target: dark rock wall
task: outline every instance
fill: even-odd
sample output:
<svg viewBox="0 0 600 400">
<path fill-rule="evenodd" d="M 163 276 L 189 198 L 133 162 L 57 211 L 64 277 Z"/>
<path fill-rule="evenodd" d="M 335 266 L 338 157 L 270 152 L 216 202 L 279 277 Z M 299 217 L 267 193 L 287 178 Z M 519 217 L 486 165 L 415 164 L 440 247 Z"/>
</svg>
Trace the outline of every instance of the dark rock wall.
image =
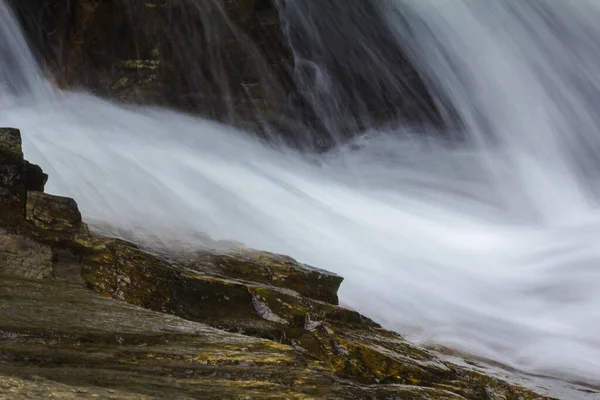
<svg viewBox="0 0 600 400">
<path fill-rule="evenodd" d="M 14 3 L 27 33 L 57 84 L 62 87 L 81 87 L 91 89 L 98 94 L 122 100 L 163 105 L 199 113 L 208 117 L 235 123 L 246 122 L 250 128 L 258 128 L 257 114 L 290 115 L 287 98 L 292 86 L 288 72 L 291 60 L 276 21 L 277 15 L 274 9 L 264 3 L 255 11 L 255 0 L 208 0 L 204 1 L 172 0 L 145 1 L 131 0 L 23 0 Z"/>
<path fill-rule="evenodd" d="M 282 22 L 296 59 L 294 77 L 300 91 L 313 107 L 323 124 L 332 135 L 338 134 L 343 135 L 382 124 L 397 122 L 406 123 L 440 123 L 440 117 L 419 74 L 409 62 L 379 10 L 378 1 L 303 0 L 290 2 L 282 10 Z"/>
<path fill-rule="evenodd" d="M 192 112 L 260 132 L 271 138 L 273 132 L 294 145 L 325 149 L 367 127 L 395 122 L 410 123 L 439 123 L 439 114 L 419 76 L 390 37 L 370 1 L 349 3 L 337 0 L 316 0 L 286 3 L 273 0 L 12 0 L 27 33 L 49 73 L 60 87 L 82 87 L 121 101 L 156 104 Z M 314 65 L 328 77 L 327 89 L 316 79 L 307 64 Z"/>
</svg>

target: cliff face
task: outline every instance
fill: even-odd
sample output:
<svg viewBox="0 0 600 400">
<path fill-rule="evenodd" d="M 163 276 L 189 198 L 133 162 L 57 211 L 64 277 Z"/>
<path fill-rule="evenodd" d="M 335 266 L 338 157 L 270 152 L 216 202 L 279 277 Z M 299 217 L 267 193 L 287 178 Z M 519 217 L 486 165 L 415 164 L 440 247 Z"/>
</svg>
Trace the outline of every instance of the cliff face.
<svg viewBox="0 0 600 400">
<path fill-rule="evenodd" d="M 24 161 L 18 130 L 0 129 L 0 332 L 0 397 L 12 398 L 32 397 L 138 399 L 150 398 L 363 399 L 539 399 L 543 397 L 516 386 L 443 361 L 434 354 L 413 345 L 364 316 L 337 305 L 337 291 L 343 278 L 283 256 L 240 247 L 225 253 L 206 249 L 179 258 L 150 254 L 123 240 L 99 237 L 88 231 L 74 200 L 43 193 L 46 175 L 37 167 Z"/>
<path fill-rule="evenodd" d="M 246 92 L 244 85 L 252 85 L 268 79 L 276 72 L 281 83 L 286 80 L 285 71 L 269 71 L 289 62 L 289 56 L 283 47 L 281 35 L 277 35 L 275 14 L 269 19 L 261 18 L 254 0 L 213 0 L 198 2 L 181 0 L 145 1 L 106 0 L 25 0 L 13 3 L 25 29 L 50 72 L 61 87 L 82 87 L 94 90 L 99 94 L 126 100 L 161 104 L 188 110 L 197 110 L 211 117 L 225 118 L 234 106 L 240 110 L 251 105 L 239 103 L 260 99 Z M 277 54 L 276 65 L 268 65 L 264 54 Z M 265 49 L 262 53 L 259 46 Z"/>
<path fill-rule="evenodd" d="M 87 88 L 100 95 L 129 102 L 162 105 L 196 113 L 268 135 L 274 134 L 292 144 L 324 149 L 368 126 L 401 121 L 411 123 L 440 123 L 439 114 L 419 75 L 402 54 L 402 50 L 386 34 L 375 9 L 366 1 L 356 8 L 337 1 L 307 2 L 306 9 L 273 0 L 149 0 L 11 0 L 27 33 L 49 73 L 61 88 Z M 317 81 L 306 65 L 316 65 L 327 77 L 328 83 Z M 359 30 L 358 39 L 369 40 L 382 48 L 375 49 L 349 36 L 351 32 L 345 30 Z M 343 24 L 333 25 L 337 17 L 344 17 Z"/>
</svg>

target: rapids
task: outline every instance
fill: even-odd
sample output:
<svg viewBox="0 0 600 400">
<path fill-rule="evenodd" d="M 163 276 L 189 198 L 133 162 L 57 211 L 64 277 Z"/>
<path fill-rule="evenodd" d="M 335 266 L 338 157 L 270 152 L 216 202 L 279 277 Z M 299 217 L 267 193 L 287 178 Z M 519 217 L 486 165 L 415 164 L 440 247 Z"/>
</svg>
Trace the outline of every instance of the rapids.
<svg viewBox="0 0 600 400">
<path fill-rule="evenodd" d="M 572 2 L 381 0 L 378 7 L 389 34 L 408 49 L 410 58 L 423 72 L 433 92 L 449 98 L 463 122 L 458 128 L 467 139 L 456 143 L 432 129 L 408 127 L 387 131 L 371 130 L 321 156 L 265 144 L 231 127 L 167 110 L 120 106 L 84 93 L 52 90 L 43 78 L 10 11 L 0 2 L 0 125 L 22 129 L 26 158 L 40 165 L 50 176 L 48 192 L 76 198 L 86 221 L 100 233 L 123 236 L 149 246 L 188 249 L 202 245 L 201 231 L 217 239 L 239 240 L 249 246 L 291 255 L 304 262 L 339 273 L 346 278 L 340 293 L 342 302 L 421 343 L 441 345 L 526 372 L 599 385 L 600 379 L 600 215 L 597 198 L 600 163 L 600 100 L 600 5 L 592 0 Z"/>
</svg>

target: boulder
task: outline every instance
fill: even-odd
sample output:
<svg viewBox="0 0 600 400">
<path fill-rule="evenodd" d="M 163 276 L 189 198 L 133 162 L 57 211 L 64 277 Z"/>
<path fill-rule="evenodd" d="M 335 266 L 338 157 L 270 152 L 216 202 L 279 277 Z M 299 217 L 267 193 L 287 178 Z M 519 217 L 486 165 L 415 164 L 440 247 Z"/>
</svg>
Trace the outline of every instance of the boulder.
<svg viewBox="0 0 600 400">
<path fill-rule="evenodd" d="M 292 85 L 290 73 L 291 57 L 280 29 L 272 23 L 266 23 L 256 12 L 255 0 L 215 0 L 196 2 L 180 0 L 134 1 L 116 0 L 20 0 L 13 3 L 22 24 L 57 85 L 65 88 L 84 87 L 100 95 L 123 101 L 171 107 L 256 130 L 260 129 L 262 118 L 278 119 L 280 114 L 290 116 L 289 92 Z"/>
</svg>

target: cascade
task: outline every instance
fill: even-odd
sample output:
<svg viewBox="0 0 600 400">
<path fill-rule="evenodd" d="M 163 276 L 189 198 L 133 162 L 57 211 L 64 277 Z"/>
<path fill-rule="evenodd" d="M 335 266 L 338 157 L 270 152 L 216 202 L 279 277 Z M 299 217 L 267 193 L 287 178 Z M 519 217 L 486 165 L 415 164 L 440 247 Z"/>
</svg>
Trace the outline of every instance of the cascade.
<svg viewBox="0 0 600 400">
<path fill-rule="evenodd" d="M 407 48 L 407 57 L 422 70 L 433 93 L 450 100 L 462 122 L 467 142 L 454 143 L 431 127 L 364 127 L 363 134 L 321 155 L 268 146 L 236 128 L 197 117 L 151 107 L 124 107 L 85 93 L 51 90 L 34 60 L 11 12 L 0 2 L 0 125 L 21 128 L 26 156 L 49 173 L 48 192 L 76 198 L 86 221 L 98 232 L 134 240 L 150 247 L 187 250 L 202 245 L 202 231 L 217 239 L 234 239 L 253 247 L 291 255 L 301 261 L 337 272 L 347 278 L 340 293 L 342 302 L 419 342 L 442 345 L 524 371 L 600 385 L 600 268 L 600 214 L 596 206 L 600 118 L 594 108 L 599 97 L 600 55 L 598 48 L 600 7 L 592 1 L 531 3 L 494 0 L 478 3 L 458 0 L 446 3 L 433 0 L 406 1 L 384 0 L 378 12 L 385 16 L 389 38 Z M 318 102 L 328 102 L 320 91 Z M 351 62 L 372 62 L 354 58 Z"/>
</svg>

